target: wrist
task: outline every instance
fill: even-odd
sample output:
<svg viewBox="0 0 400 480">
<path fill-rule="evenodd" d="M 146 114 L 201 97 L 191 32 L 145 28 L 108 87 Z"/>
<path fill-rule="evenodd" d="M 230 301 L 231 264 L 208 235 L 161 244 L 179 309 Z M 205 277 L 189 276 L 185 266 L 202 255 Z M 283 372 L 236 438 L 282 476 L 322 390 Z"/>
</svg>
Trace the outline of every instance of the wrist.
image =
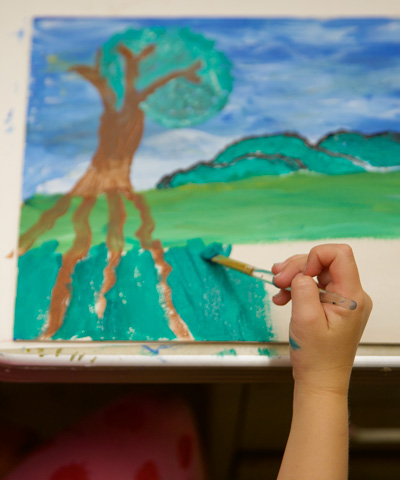
<svg viewBox="0 0 400 480">
<path fill-rule="evenodd" d="M 317 384 L 310 382 L 295 381 L 294 390 L 294 396 L 300 398 L 313 398 L 317 399 L 336 398 L 340 399 L 344 398 L 347 402 L 349 386 L 349 382 L 338 383 L 332 384 Z"/>
<path fill-rule="evenodd" d="M 330 393 L 347 396 L 349 387 L 350 378 L 352 370 L 352 366 L 338 366 L 334 368 L 327 368 L 321 367 L 318 369 L 301 369 L 293 368 L 293 375 L 297 389 L 305 393 L 321 395 Z"/>
</svg>

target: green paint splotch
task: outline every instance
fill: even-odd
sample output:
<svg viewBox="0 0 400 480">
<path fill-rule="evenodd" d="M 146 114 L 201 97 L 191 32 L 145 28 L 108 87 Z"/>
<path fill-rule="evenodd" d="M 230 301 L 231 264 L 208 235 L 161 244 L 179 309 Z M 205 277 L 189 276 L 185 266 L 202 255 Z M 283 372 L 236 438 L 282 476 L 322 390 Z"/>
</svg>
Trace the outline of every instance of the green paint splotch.
<svg viewBox="0 0 400 480">
<path fill-rule="evenodd" d="M 168 281 L 172 291 L 172 299 L 177 310 L 186 323 L 196 340 L 211 341 L 264 341 L 271 340 L 273 336 L 266 293 L 262 282 L 239 272 L 226 268 L 203 259 L 201 255 L 205 248 L 204 244 L 200 239 L 187 241 L 187 246 L 172 248 L 165 254 L 165 258 L 172 268 Z M 229 254 L 230 248 L 226 248 L 225 254 Z"/>
<path fill-rule="evenodd" d="M 222 350 L 216 354 L 220 357 L 229 356 L 237 356 L 237 354 L 236 350 L 232 348 L 233 349 L 226 349 Z"/>
<path fill-rule="evenodd" d="M 117 281 L 112 289 L 106 294 L 107 306 L 103 318 L 98 318 L 95 305 L 103 280 L 103 273 L 107 260 L 107 249 L 104 243 L 91 248 L 87 257 L 77 264 L 72 277 L 72 296 L 62 325 L 53 338 L 59 340 L 86 338 L 97 340 L 141 341 L 174 340 L 175 336 L 169 327 L 159 283 L 158 273 L 150 252 L 133 248 L 125 254 L 116 270 Z M 205 246 L 201 240 L 195 240 L 182 247 L 171 248 L 165 255 L 173 270 L 168 279 L 175 308 L 188 326 L 196 340 L 225 341 L 267 341 L 273 338 L 266 295 L 262 282 L 203 260 L 200 255 Z M 47 242 L 39 248 L 30 250 L 19 259 L 19 270 L 14 335 L 15 339 L 34 340 L 45 330 L 52 290 L 61 264 L 62 255 L 56 252 L 57 242 Z"/>
<path fill-rule="evenodd" d="M 57 277 L 58 271 L 61 265 L 61 255 L 54 252 L 58 245 L 56 241 L 44 243 L 38 248 L 29 251 L 19 259 L 18 266 L 19 270 L 15 311 L 14 338 L 19 339 L 31 340 L 36 338 L 42 333 L 47 320 L 52 288 Z"/>
</svg>

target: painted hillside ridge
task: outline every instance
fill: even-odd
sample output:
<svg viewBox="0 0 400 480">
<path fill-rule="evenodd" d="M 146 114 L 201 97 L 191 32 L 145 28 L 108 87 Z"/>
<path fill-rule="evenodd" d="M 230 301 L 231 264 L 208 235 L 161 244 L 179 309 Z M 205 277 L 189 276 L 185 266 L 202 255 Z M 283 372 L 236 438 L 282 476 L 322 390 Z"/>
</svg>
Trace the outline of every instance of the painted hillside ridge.
<svg viewBox="0 0 400 480">
<path fill-rule="evenodd" d="M 400 170 L 400 134 L 396 132 L 384 132 L 371 135 L 367 135 L 353 131 L 341 130 L 327 135 L 314 144 L 310 143 L 307 139 L 296 133 L 290 132 L 261 136 L 247 137 L 228 146 L 211 160 L 199 162 L 184 170 L 178 170 L 162 178 L 157 185 L 158 189 L 174 187 L 189 184 L 198 184 L 234 181 L 252 177 L 268 175 L 282 175 L 298 171 L 311 172 L 330 175 L 350 174 L 364 172 L 379 172 L 386 173 L 392 171 Z"/>
</svg>

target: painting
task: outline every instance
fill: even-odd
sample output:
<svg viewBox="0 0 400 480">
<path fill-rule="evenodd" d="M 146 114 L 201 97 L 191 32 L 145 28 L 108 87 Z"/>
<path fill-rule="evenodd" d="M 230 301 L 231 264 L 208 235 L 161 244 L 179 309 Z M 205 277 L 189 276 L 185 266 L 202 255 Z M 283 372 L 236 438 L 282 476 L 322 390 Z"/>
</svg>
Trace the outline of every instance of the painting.
<svg viewBox="0 0 400 480">
<path fill-rule="evenodd" d="M 234 245 L 264 245 L 291 240 L 354 238 L 400 238 L 400 180 L 400 20 L 388 19 L 237 19 L 65 18 L 36 18 L 33 29 L 19 244 L 18 278 L 14 328 L 15 340 L 172 341 L 271 341 L 276 339 L 270 297 L 261 281 L 203 260 L 200 253 L 212 242 L 222 243 L 226 256 Z"/>
</svg>

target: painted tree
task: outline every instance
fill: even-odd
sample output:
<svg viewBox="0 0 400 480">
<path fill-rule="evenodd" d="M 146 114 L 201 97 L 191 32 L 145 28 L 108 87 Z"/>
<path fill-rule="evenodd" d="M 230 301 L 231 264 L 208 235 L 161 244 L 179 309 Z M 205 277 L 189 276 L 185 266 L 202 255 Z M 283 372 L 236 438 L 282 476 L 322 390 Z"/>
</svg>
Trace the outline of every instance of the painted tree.
<svg viewBox="0 0 400 480">
<path fill-rule="evenodd" d="M 60 197 L 53 207 L 44 212 L 37 222 L 20 237 L 19 254 L 23 254 L 30 249 L 39 236 L 54 226 L 56 220 L 68 212 L 73 197 L 81 197 L 81 202 L 71 216 L 75 235 L 73 246 L 64 254 L 53 290 L 50 304 L 48 325 L 42 338 L 49 338 L 55 334 L 62 324 L 71 296 L 71 276 L 77 263 L 87 255 L 91 245 L 91 234 L 89 216 L 100 194 L 106 196 L 108 207 L 108 225 L 106 242 L 109 253 L 102 286 L 96 305 L 96 313 L 101 319 L 106 307 L 106 294 L 116 282 L 115 269 L 119 264 L 124 248 L 125 199 L 133 204 L 140 214 L 141 224 L 135 234 L 142 248 L 150 251 L 156 265 L 170 327 L 178 338 L 189 339 L 191 335 L 185 323 L 180 317 L 173 304 L 171 291 L 167 281 L 171 268 L 165 260 L 161 242 L 152 236 L 155 225 L 144 196 L 134 191 L 130 176 L 132 162 L 143 135 L 145 114 L 169 128 L 185 127 L 205 121 L 222 109 L 226 102 L 232 87 L 231 66 L 225 55 L 215 49 L 214 42 L 187 29 L 170 29 L 159 27 L 128 31 L 112 36 L 96 53 L 94 65 L 74 65 L 68 69 L 87 81 L 97 90 L 103 106 L 98 133 L 98 145 L 87 170 L 68 193 Z"/>
</svg>

